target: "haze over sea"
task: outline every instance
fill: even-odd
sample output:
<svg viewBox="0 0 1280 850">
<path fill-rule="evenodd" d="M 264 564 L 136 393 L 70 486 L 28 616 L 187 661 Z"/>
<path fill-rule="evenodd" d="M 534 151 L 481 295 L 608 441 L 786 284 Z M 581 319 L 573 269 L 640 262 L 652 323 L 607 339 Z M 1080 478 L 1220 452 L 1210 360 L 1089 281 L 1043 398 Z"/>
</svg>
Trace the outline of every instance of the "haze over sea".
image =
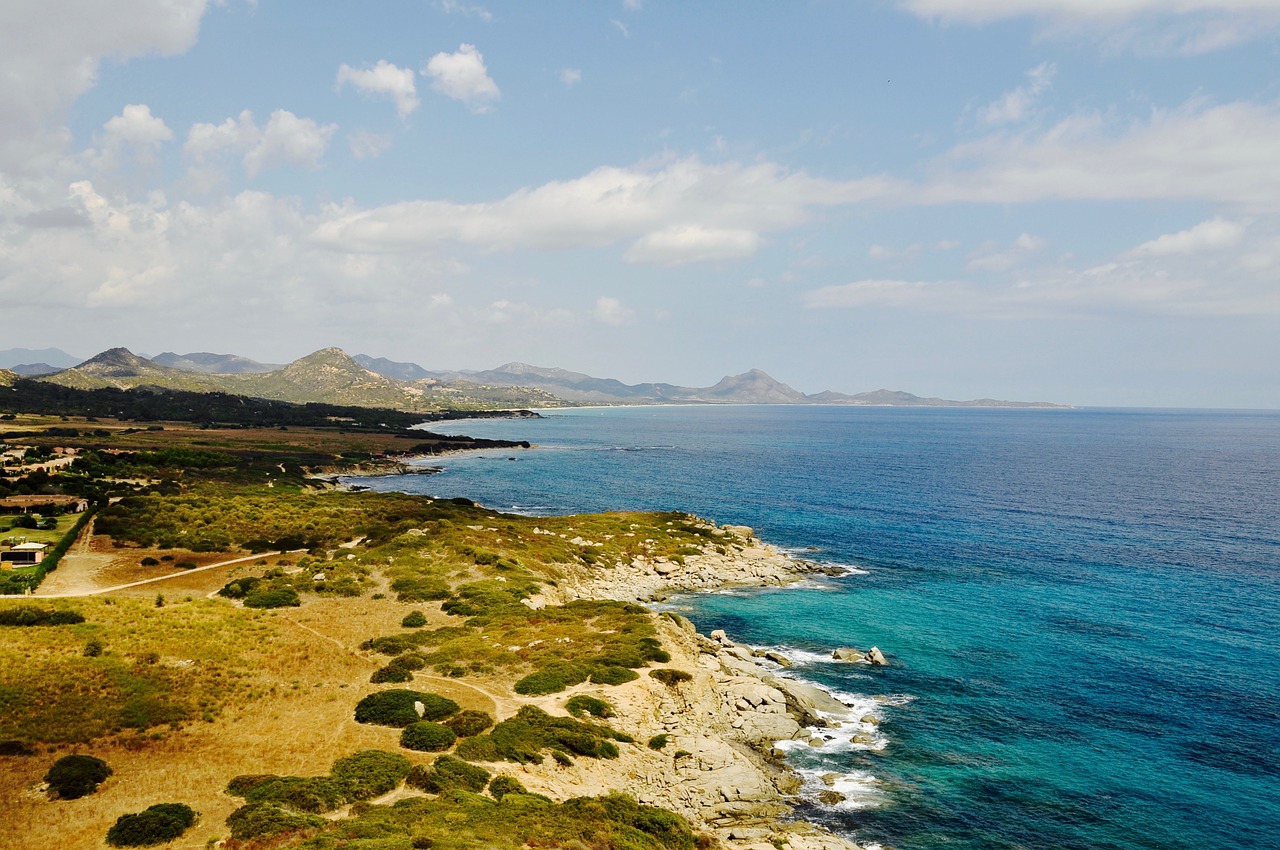
<svg viewBox="0 0 1280 850">
<path fill-rule="evenodd" d="M 847 695 L 881 696 L 883 748 L 850 747 L 846 741 L 792 751 L 793 763 L 812 776 L 829 771 L 852 776 L 845 805 L 805 807 L 801 813 L 855 839 L 903 848 L 1275 848 L 1280 834 L 1280 413 L 1137 410 L 1052 411 L 750 406 L 613 408 L 549 412 L 544 420 L 452 422 L 452 430 L 477 436 L 528 439 L 540 447 L 523 453 L 495 452 L 439 459 L 443 474 L 361 480 L 375 489 L 469 497 L 496 509 L 549 514 L 625 508 L 677 509 L 755 528 L 763 538 L 814 560 L 858 568 L 856 572 L 791 588 L 698 596 L 677 601 L 703 632 L 723 627 L 738 641 L 785 648 L 802 661 L 791 671 Z M 883 670 L 825 661 L 834 647 L 880 645 L 893 663 Z"/>
</svg>

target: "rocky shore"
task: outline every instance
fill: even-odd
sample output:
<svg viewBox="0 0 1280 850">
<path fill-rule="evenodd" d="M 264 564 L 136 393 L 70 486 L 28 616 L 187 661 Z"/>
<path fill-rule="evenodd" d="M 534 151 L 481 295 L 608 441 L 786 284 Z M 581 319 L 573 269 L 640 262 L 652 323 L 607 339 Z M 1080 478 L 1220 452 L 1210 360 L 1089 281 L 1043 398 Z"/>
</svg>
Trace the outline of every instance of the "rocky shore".
<svg viewBox="0 0 1280 850">
<path fill-rule="evenodd" d="M 643 802 L 677 811 L 736 850 L 774 850 L 787 844 L 793 850 L 858 850 L 857 846 L 822 828 L 790 817 L 803 780 L 785 764 L 778 742 L 809 739 L 815 727 L 856 740 L 873 718 L 856 718 L 852 709 L 819 688 L 777 674 L 790 662 L 778 653 L 762 653 L 736 643 L 720 630 L 705 637 L 682 615 L 656 614 L 663 645 L 673 656 L 667 667 L 687 673 L 690 678 L 667 685 L 649 676 L 608 689 L 582 684 L 567 693 L 597 693 L 609 701 L 642 746 L 627 747 L 619 760 L 578 760 L 570 769 L 551 764 L 522 766 L 518 778 L 532 790 L 560 799 L 610 788 L 624 790 Z M 678 592 L 710 590 L 734 586 L 784 585 L 811 575 L 817 567 L 792 558 L 757 539 L 748 527 L 713 527 L 712 541 L 702 555 L 685 557 L 684 562 L 642 558 L 602 570 L 574 572 L 533 605 L 564 602 L 574 598 L 602 598 L 640 602 L 659 600 Z M 829 802 L 837 802 L 842 795 L 828 790 Z M 865 656 L 849 656 L 850 661 L 866 662 Z"/>
</svg>

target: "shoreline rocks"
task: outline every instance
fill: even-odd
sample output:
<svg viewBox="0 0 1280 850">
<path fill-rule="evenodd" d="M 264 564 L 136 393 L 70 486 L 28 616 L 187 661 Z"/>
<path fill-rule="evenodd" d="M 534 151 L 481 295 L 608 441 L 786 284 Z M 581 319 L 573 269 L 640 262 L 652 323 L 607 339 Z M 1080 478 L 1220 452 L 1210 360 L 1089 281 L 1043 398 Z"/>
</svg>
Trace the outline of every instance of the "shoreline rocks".
<svg viewBox="0 0 1280 850">
<path fill-rule="evenodd" d="M 673 656 L 667 666 L 690 673 L 691 680 L 667 686 L 643 674 L 637 681 L 605 689 L 584 683 L 557 697 L 588 691 L 608 700 L 640 742 L 664 735 L 667 743 L 659 751 L 642 746 L 628 747 L 617 761 L 578 759 L 573 766 L 525 765 L 519 778 L 529 789 L 556 797 L 589 793 L 584 789 L 623 788 L 643 802 L 676 811 L 735 850 L 774 850 L 786 844 L 792 850 L 859 850 L 858 846 L 814 824 L 789 820 L 801 783 L 800 776 L 785 764 L 778 741 L 806 739 L 812 727 L 836 729 L 844 722 L 856 722 L 849 707 L 821 688 L 779 676 L 761 664 L 762 659 L 784 668 L 791 662 L 780 653 L 761 652 L 735 642 L 721 629 L 702 636 L 687 618 L 670 612 L 654 616 L 664 646 Z M 745 525 L 714 528 L 721 553 L 712 545 L 681 563 L 640 559 L 603 568 L 572 570 L 556 588 L 543 591 L 556 602 L 584 598 L 640 602 L 658 601 L 678 592 L 707 591 L 731 586 L 789 585 L 814 572 L 813 566 L 789 557 L 761 541 Z M 834 806 L 846 797 L 830 788 L 821 802 Z"/>
</svg>

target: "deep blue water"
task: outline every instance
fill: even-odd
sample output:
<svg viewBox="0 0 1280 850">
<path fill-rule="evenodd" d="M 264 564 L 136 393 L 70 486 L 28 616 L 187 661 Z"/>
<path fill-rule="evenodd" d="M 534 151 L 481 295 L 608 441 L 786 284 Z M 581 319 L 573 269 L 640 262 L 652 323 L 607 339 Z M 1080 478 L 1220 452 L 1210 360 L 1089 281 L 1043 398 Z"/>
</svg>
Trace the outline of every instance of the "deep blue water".
<svg viewBox="0 0 1280 850">
<path fill-rule="evenodd" d="M 1280 413 L 1101 410 L 1068 411 L 786 407 L 689 407 L 578 410 L 548 415 L 543 421 L 454 422 L 455 432 L 532 440 L 538 449 L 446 457 L 442 475 L 365 480 L 373 487 L 469 497 L 494 508 L 546 513 L 623 508 L 679 509 L 755 528 L 765 539 L 813 558 L 866 570 L 809 587 L 695 597 L 681 603 L 702 631 L 723 627 L 740 641 L 786 647 L 807 661 L 795 672 L 845 693 L 881 697 L 883 748 L 799 748 L 793 761 L 811 775 L 828 770 L 861 779 L 848 805 L 803 810 L 856 839 L 904 848 L 1269 848 L 1280 846 Z M 885 670 L 824 662 L 833 646 L 878 644 L 894 662 Z"/>
</svg>

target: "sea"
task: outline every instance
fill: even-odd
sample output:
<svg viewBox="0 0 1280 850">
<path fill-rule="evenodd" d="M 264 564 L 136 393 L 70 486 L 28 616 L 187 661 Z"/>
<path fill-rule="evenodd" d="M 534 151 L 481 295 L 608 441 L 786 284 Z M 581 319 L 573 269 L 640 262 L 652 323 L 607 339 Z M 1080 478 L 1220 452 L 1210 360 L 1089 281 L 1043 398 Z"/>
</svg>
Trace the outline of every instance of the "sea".
<svg viewBox="0 0 1280 850">
<path fill-rule="evenodd" d="M 900 849 L 1085 848 L 1196 850 L 1280 847 L 1280 412 L 1125 409 L 984 409 L 809 406 L 693 406 L 576 409 L 546 412 L 541 419 L 449 422 L 452 433 L 532 441 L 534 449 L 477 452 L 429 460 L 441 473 L 359 480 L 373 489 L 468 497 L 498 510 L 540 515 L 615 509 L 674 509 L 753 528 L 763 540 L 840 571 L 793 587 L 691 595 L 670 602 L 706 632 L 722 627 L 737 641 L 777 649 L 797 661 L 785 674 L 821 684 L 878 721 L 830 731 L 822 746 L 790 745 L 787 758 L 807 779 L 799 814 L 862 843 Z M 879 646 L 891 662 L 883 668 L 835 661 L 834 648 Z M 817 802 L 823 789 L 839 792 L 844 800 Z"/>
</svg>

